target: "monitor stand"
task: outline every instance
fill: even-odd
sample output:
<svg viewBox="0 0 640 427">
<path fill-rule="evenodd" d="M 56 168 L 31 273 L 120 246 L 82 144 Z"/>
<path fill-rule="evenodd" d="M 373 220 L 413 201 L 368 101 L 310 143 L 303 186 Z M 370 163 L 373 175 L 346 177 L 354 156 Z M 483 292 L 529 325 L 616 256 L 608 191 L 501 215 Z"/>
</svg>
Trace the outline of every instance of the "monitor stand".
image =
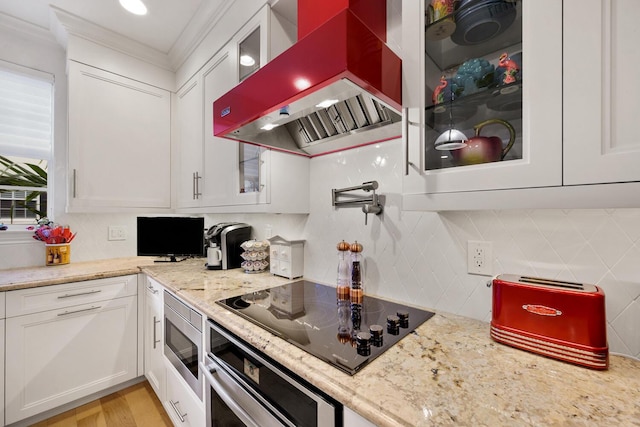
<svg viewBox="0 0 640 427">
<path fill-rule="evenodd" d="M 166 257 L 170 259 L 157 259 L 153 261 L 156 263 L 175 262 L 180 262 L 185 260 L 189 258 L 188 257 L 184 257 L 180 259 L 177 259 L 176 256 L 172 255 L 167 255 Z"/>
</svg>

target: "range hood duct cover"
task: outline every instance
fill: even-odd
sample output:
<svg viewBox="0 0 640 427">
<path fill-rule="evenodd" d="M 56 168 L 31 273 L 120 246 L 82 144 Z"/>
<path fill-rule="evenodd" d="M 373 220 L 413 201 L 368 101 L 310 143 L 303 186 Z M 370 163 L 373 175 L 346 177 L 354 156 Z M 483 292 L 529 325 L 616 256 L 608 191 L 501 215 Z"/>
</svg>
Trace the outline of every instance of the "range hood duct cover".
<svg viewBox="0 0 640 427">
<path fill-rule="evenodd" d="M 344 9 L 308 34 L 291 47 L 214 102 L 213 109 L 214 135 L 312 157 L 318 155 L 396 138 L 401 135 L 401 61 L 386 45 L 383 40 L 358 18 L 351 9 Z M 338 102 L 328 107 L 319 107 L 320 102 L 330 99 Z M 268 124 L 277 126 L 270 130 L 261 129 Z"/>
</svg>

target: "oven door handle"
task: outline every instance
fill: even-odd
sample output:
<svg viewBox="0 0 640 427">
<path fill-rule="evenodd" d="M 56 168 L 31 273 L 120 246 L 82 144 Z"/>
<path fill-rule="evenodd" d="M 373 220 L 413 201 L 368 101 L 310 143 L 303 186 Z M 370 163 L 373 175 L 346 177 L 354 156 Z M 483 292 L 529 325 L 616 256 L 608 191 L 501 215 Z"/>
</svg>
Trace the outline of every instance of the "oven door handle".
<svg viewBox="0 0 640 427">
<path fill-rule="evenodd" d="M 241 420 L 247 427 L 260 427 L 228 394 L 226 391 L 214 377 L 213 375 L 219 368 L 214 365 L 205 366 L 202 362 L 199 363 L 200 369 L 204 375 L 206 380 L 224 402 Z"/>
</svg>

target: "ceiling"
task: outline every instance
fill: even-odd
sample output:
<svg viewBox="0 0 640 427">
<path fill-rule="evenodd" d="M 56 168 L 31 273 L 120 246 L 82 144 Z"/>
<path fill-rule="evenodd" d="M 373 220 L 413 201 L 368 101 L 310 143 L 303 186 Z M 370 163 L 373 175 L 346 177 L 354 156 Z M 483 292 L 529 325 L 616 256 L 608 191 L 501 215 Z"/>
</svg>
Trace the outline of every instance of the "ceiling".
<svg viewBox="0 0 640 427">
<path fill-rule="evenodd" d="M 44 28 L 49 29 L 50 4 L 86 20 L 167 54 L 200 8 L 213 2 L 220 3 L 225 0 L 143 0 L 148 9 L 148 14 L 144 16 L 136 16 L 125 11 L 120 5 L 118 0 L 0 0 L 0 12 L 34 24 Z"/>
</svg>

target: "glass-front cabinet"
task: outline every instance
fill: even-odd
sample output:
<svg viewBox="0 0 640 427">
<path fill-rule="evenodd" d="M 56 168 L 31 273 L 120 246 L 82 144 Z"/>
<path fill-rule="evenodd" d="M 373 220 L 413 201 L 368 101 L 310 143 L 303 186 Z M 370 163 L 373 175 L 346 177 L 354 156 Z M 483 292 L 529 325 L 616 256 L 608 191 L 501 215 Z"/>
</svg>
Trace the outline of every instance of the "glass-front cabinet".
<svg viewBox="0 0 640 427">
<path fill-rule="evenodd" d="M 403 28 L 402 36 L 403 44 L 404 168 L 403 195 L 426 195 L 434 200 L 433 208 L 437 210 L 437 195 L 488 190 L 562 185 L 562 2 L 555 0 L 415 0 L 402 2 Z"/>
</svg>

